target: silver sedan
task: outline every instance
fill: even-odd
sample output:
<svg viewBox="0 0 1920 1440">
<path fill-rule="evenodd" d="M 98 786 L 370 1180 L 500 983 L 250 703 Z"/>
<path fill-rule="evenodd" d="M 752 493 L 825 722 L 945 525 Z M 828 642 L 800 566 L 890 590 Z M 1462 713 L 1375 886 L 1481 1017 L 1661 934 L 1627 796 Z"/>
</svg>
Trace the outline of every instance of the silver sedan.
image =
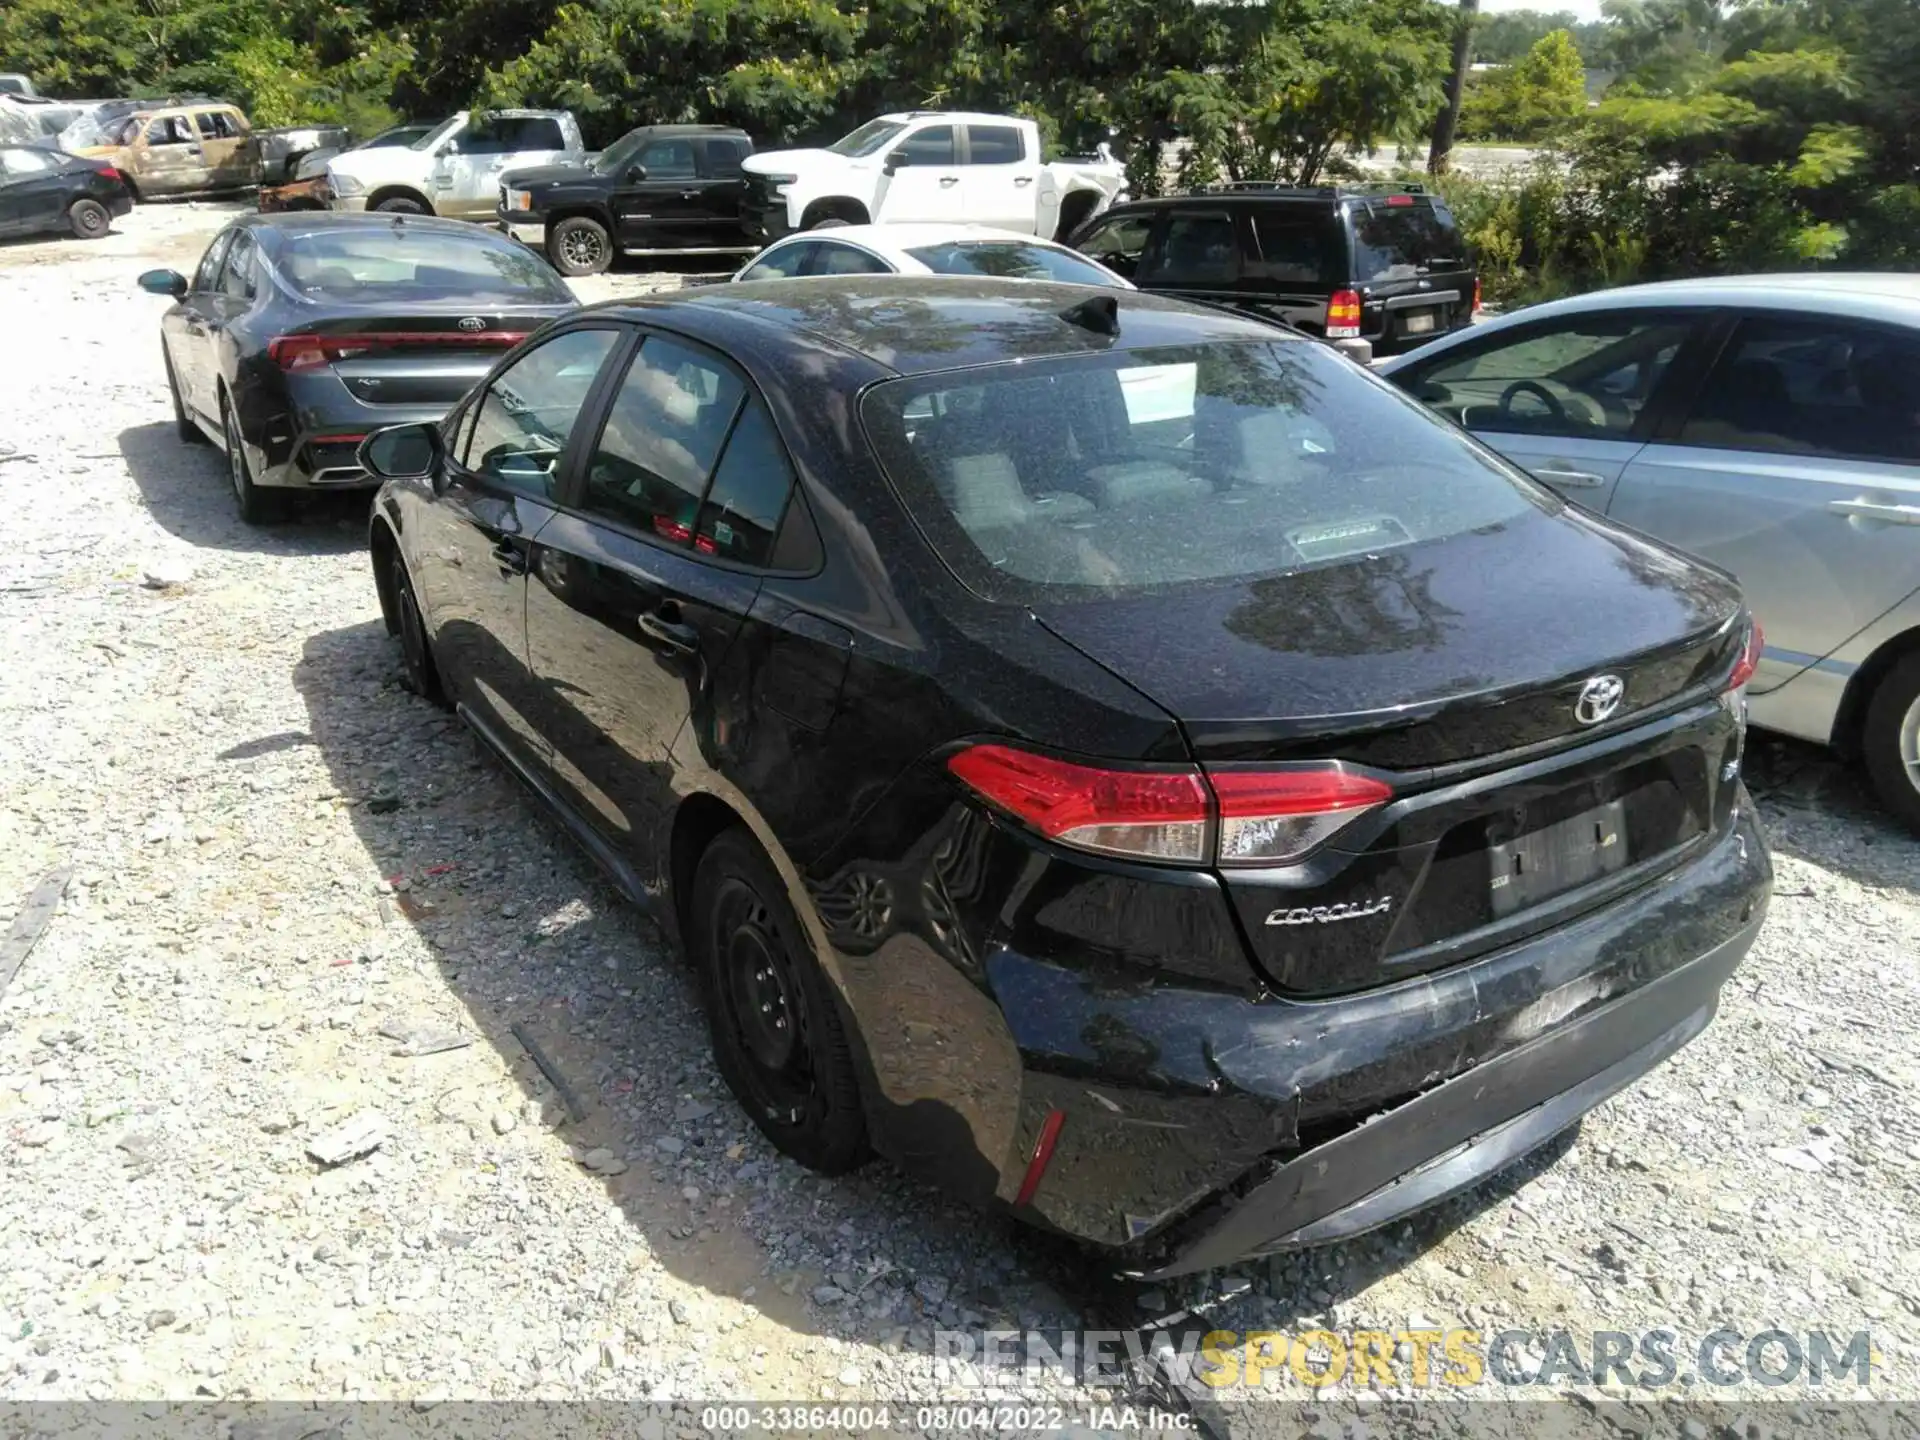
<svg viewBox="0 0 1920 1440">
<path fill-rule="evenodd" d="M 1394 358 L 1379 371 L 1571 499 L 1719 564 L 1736 575 L 1765 634 L 1765 652 L 1748 692 L 1752 723 L 1859 755 L 1889 808 L 1920 832 L 1920 277 L 1879 273 L 1739 277 L 1626 287 L 1533 307 Z"/>
</svg>

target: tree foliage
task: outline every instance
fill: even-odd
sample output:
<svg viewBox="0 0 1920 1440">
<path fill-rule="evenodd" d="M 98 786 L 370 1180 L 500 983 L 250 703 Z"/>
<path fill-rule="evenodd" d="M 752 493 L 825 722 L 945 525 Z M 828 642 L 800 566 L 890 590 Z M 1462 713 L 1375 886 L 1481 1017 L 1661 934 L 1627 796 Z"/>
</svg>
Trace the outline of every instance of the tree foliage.
<svg viewBox="0 0 1920 1440">
<path fill-rule="evenodd" d="M 1563 132 L 1586 111 L 1586 73 L 1571 33 L 1562 28 L 1541 36 L 1521 59 L 1499 69 L 1475 74 L 1463 107 L 1461 130 L 1466 138 L 1535 142 Z"/>
</svg>

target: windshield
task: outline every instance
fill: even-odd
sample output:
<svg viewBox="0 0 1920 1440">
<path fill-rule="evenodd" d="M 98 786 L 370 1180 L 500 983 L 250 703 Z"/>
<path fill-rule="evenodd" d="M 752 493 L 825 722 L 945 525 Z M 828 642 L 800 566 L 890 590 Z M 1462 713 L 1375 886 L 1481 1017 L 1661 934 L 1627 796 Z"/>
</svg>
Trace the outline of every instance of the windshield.
<svg viewBox="0 0 1920 1440">
<path fill-rule="evenodd" d="M 1110 272 L 1072 252 L 1041 244 L 1012 241 L 956 241 L 910 248 L 905 252 L 937 273 L 953 275 L 973 275 L 1053 281 L 1081 285 L 1116 286 L 1119 282 Z"/>
<path fill-rule="evenodd" d="M 863 157 L 877 152 L 905 128 L 901 122 L 877 118 L 862 125 L 827 148 L 832 152 L 849 157 Z"/>
<path fill-rule="evenodd" d="M 861 414 L 881 460 L 928 539 L 973 589 L 992 598 L 1037 602 L 1077 591 L 1112 595 L 1172 584 L 1250 578 L 1352 560 L 1504 523 L 1549 502 L 1469 440 L 1323 346 L 1302 340 L 1140 350 L 904 378 L 878 385 L 864 399 Z"/>
<path fill-rule="evenodd" d="M 408 148 L 415 151 L 425 151 L 433 149 L 442 138 L 464 124 L 466 116 L 458 114 L 439 124 L 410 144 Z"/>
<path fill-rule="evenodd" d="M 1361 281 L 1412 279 L 1434 270 L 1465 268 L 1466 250 L 1449 213 L 1437 204 L 1392 205 L 1378 200 L 1354 207 L 1353 222 L 1357 279 Z"/>
<path fill-rule="evenodd" d="M 292 288 L 302 296 L 376 306 L 419 301 L 499 301 L 532 304 L 573 303 L 574 295 L 535 252 L 477 229 L 469 235 L 399 225 L 369 230 L 321 231 L 290 237 L 278 260 L 278 268 Z"/>
</svg>

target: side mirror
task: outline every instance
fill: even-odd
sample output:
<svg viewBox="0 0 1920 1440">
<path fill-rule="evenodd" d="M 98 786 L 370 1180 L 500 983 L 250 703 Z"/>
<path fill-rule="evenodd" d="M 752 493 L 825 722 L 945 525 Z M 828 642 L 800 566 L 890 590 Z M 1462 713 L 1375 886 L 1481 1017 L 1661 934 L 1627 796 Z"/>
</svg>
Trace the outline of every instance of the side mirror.
<svg viewBox="0 0 1920 1440">
<path fill-rule="evenodd" d="M 182 298 L 188 293 L 189 283 L 185 277 L 170 269 L 154 269 L 142 273 L 138 278 L 137 283 L 141 289 L 151 294 L 164 295 L 177 300 Z"/>
<path fill-rule="evenodd" d="M 885 157 L 882 166 L 883 173 L 890 175 L 908 164 L 908 158 L 905 150 L 896 150 Z"/>
<path fill-rule="evenodd" d="M 634 182 L 642 182 L 648 178 L 648 171 L 644 165 L 634 164 L 627 169 L 627 180 Z"/>
<path fill-rule="evenodd" d="M 369 435 L 359 446 L 358 459 L 362 468 L 380 479 L 422 478 L 436 473 L 441 456 L 441 440 L 438 427 L 428 422 L 391 426 Z"/>
</svg>

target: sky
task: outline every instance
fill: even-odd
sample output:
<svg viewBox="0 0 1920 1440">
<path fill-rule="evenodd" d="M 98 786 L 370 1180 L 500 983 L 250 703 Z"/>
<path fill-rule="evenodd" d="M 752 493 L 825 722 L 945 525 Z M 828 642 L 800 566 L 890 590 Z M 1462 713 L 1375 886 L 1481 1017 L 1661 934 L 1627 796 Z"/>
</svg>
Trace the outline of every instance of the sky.
<svg viewBox="0 0 1920 1440">
<path fill-rule="evenodd" d="M 1481 9 L 1488 12 L 1500 12 L 1527 9 L 1534 9 L 1550 12 L 1567 11 L 1573 13 L 1581 22 L 1600 20 L 1600 0 L 1482 0 Z"/>
</svg>

